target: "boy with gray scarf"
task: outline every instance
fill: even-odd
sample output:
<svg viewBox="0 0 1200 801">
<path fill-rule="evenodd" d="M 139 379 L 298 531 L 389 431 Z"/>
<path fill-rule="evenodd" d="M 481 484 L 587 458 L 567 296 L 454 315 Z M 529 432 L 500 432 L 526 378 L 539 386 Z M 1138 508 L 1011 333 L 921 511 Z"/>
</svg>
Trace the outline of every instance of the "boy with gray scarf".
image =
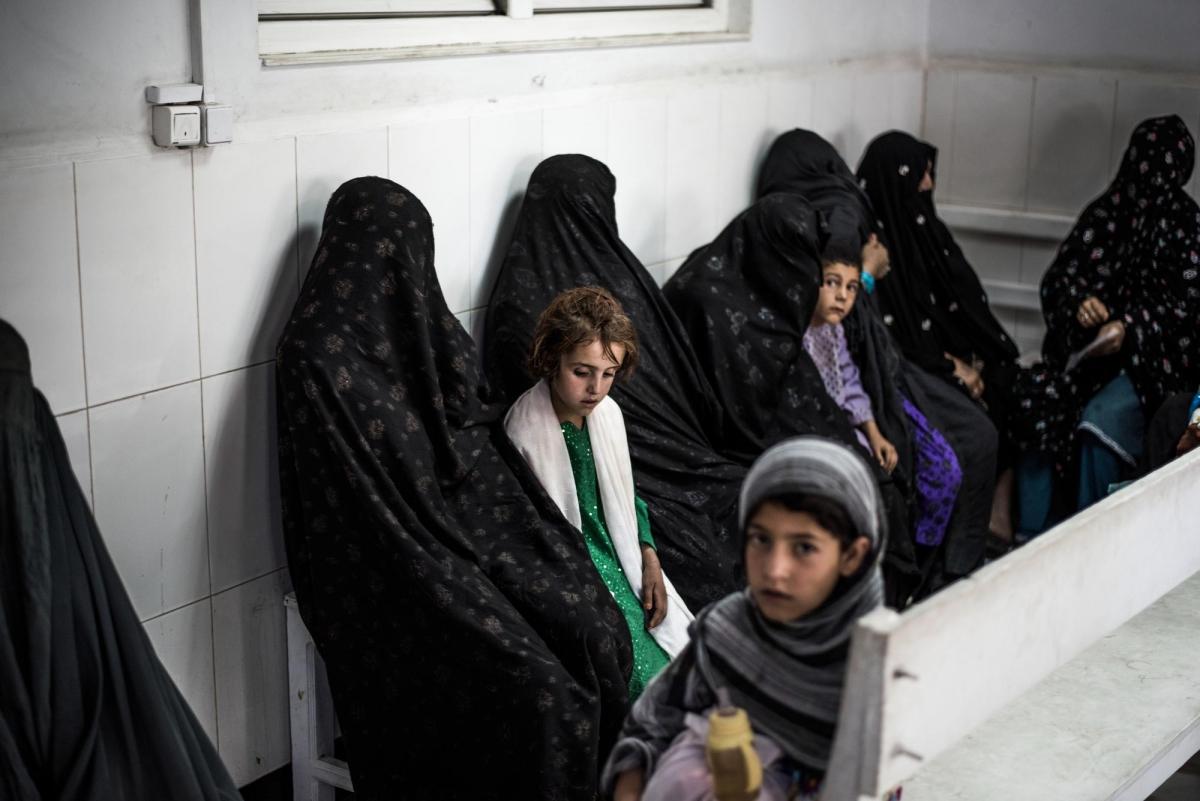
<svg viewBox="0 0 1200 801">
<path fill-rule="evenodd" d="M 748 588 L 713 604 L 698 616 L 690 628 L 691 642 L 647 688 L 631 710 L 602 777 L 602 789 L 619 801 L 707 801 L 718 797 L 713 785 L 728 785 L 727 769 L 711 755 L 708 712 L 731 705 L 745 710 L 754 728 L 753 753 L 743 760 L 744 799 L 816 799 L 828 762 L 836 726 L 853 622 L 882 603 L 883 591 L 879 565 L 886 533 L 879 492 L 864 459 L 843 446 L 819 437 L 800 437 L 781 442 L 761 454 L 745 478 L 739 500 L 739 523 L 744 536 Z M 757 786 L 757 763 L 762 765 L 761 791 Z"/>
</svg>

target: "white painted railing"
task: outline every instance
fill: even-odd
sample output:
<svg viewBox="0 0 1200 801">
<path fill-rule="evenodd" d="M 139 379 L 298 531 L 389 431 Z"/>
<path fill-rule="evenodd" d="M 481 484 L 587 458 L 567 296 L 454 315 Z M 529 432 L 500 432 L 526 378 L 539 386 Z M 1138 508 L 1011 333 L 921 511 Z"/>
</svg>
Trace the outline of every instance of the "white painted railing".
<svg viewBox="0 0 1200 801">
<path fill-rule="evenodd" d="M 903 614 L 881 609 L 861 620 L 855 631 L 840 724 L 824 801 L 876 799 L 893 786 L 906 783 L 905 800 L 1044 798 L 1081 799 L 1133 798 L 1180 765 L 1200 742 L 1200 661 L 1178 676 L 1179 654 L 1144 648 L 1146 630 L 1191 631 L 1180 646 L 1200 659 L 1200 579 L 1179 586 L 1200 569 L 1200 451 L 1159 470 L 1060 525 L 1043 536 Z M 989 720 L 1046 679 L 1042 697 L 1030 694 L 1041 714 L 1016 718 L 1013 730 L 986 734 Z M 990 764 L 986 775 L 1005 778 L 962 795 L 963 777 Z M 1152 698 L 1160 708 L 1142 711 L 1141 720 L 1160 720 L 1161 725 L 1139 724 L 1127 717 L 1139 698 Z M 1128 622 L 1094 657 L 1080 653 Z M 1097 753 L 1086 744 L 1105 735 L 1108 752 Z M 1130 621 L 1161 598 L 1149 618 Z M 1112 775 L 1099 767 L 1105 761 L 1123 766 Z M 1079 783 L 1079 776 L 1100 776 L 1099 785 Z M 1128 667 L 1099 671 L 1102 664 Z M 1158 690 L 1145 696 L 1147 682 Z"/>
</svg>

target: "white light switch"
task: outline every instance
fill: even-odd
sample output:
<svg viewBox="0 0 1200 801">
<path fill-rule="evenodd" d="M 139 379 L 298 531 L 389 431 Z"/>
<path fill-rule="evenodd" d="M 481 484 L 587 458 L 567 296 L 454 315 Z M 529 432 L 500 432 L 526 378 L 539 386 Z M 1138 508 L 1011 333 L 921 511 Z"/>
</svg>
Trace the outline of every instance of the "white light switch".
<svg viewBox="0 0 1200 801">
<path fill-rule="evenodd" d="M 231 142 L 233 133 L 233 108 L 227 105 L 213 104 L 208 104 L 201 107 L 203 120 L 203 142 L 206 146 Z"/>
<path fill-rule="evenodd" d="M 200 110 L 198 106 L 186 105 L 162 105 L 152 107 L 152 130 L 155 144 L 161 147 L 187 147 L 199 144 L 201 132 Z"/>
</svg>

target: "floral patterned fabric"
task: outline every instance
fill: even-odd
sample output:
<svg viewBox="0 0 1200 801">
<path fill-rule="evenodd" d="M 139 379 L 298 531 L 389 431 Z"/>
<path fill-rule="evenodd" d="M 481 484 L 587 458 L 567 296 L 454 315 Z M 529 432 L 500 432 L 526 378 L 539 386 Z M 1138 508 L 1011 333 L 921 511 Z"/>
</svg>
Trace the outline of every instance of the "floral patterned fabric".
<svg viewBox="0 0 1200 801">
<path fill-rule="evenodd" d="M 954 381 L 952 363 L 943 355 L 948 352 L 969 364 L 979 364 L 985 387 L 982 402 L 1000 435 L 999 463 L 1002 469 L 1012 462 L 1011 442 L 1007 434 L 1012 385 L 1019 350 L 993 313 L 979 278 L 937 213 L 933 192 L 918 189 L 927 168 L 936 176 L 938 149 L 903 132 L 891 130 L 869 143 L 856 175 L 879 220 L 882 238 L 888 249 L 893 270 L 878 282 L 877 295 L 883 318 L 908 359 L 925 370 Z"/>
<path fill-rule="evenodd" d="M 628 629 L 578 533 L 563 517 L 509 441 L 502 427 L 503 405 L 488 403 L 473 342 L 447 307 L 434 271 L 432 223 L 421 202 L 404 188 L 382 178 L 359 178 L 340 186 L 329 202 L 317 251 L 277 350 L 279 462 L 288 563 L 303 617 L 326 664 L 358 799 L 593 799 L 600 767 L 627 711 L 631 653 Z"/>
<path fill-rule="evenodd" d="M 1184 188 L 1193 171 L 1194 141 L 1183 120 L 1174 115 L 1149 119 L 1136 126 L 1113 183 L 1085 209 L 1041 280 L 1042 311 L 1047 325 L 1041 363 L 1022 375 L 1018 385 L 1020 404 L 1014 415 L 1015 430 L 1021 446 L 1050 458 L 1059 476 L 1069 473 L 1080 414 L 1087 401 L 1124 369 L 1132 381 L 1143 410 L 1155 410 L 1171 393 L 1193 389 L 1200 377 L 1200 336 L 1196 334 L 1200 311 L 1200 209 Z M 1085 329 L 1075 320 L 1079 306 L 1089 295 L 1099 298 L 1110 311 L 1110 319 L 1125 322 L 1125 338 L 1120 354 L 1084 360 L 1072 372 L 1064 370 L 1069 356 L 1095 338 L 1098 328 Z"/>
</svg>

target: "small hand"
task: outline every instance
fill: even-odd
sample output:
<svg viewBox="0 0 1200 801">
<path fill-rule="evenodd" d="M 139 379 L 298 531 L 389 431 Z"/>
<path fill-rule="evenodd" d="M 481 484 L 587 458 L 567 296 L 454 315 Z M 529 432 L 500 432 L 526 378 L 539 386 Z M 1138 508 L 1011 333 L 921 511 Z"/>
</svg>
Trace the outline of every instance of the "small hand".
<svg viewBox="0 0 1200 801">
<path fill-rule="evenodd" d="M 665 584 L 657 554 L 653 548 L 643 544 L 642 548 L 643 562 L 642 587 L 642 597 L 643 607 L 647 615 L 647 628 L 652 629 L 661 624 L 667 613 L 667 597 Z"/>
<path fill-rule="evenodd" d="M 1107 321 L 1110 313 L 1106 306 L 1097 298 L 1089 295 L 1080 305 L 1076 315 L 1078 323 L 1085 329 L 1093 328 Z"/>
<path fill-rule="evenodd" d="M 1189 425 L 1185 430 L 1178 442 L 1176 448 L 1176 454 L 1181 456 L 1196 448 L 1200 443 L 1200 426 L 1196 425 Z"/>
<path fill-rule="evenodd" d="M 890 257 L 887 249 L 878 238 L 877 234 L 871 233 L 861 252 L 862 266 L 863 270 L 871 275 L 876 279 L 882 279 L 890 270 Z"/>
<path fill-rule="evenodd" d="M 1102 325 L 1096 338 L 1102 341 L 1095 351 L 1095 355 L 1100 356 L 1111 355 L 1120 352 L 1125 334 L 1125 327 L 1123 321 L 1115 320 Z"/>
<path fill-rule="evenodd" d="M 977 400 L 981 398 L 985 390 L 984 382 L 979 371 L 964 361 L 948 353 L 944 353 L 945 357 L 954 363 L 954 375 L 962 382 L 971 398 Z"/>
<path fill-rule="evenodd" d="M 615 783 L 613 797 L 613 801 L 640 801 L 644 785 L 644 775 L 643 771 L 635 769 L 625 771 L 618 775 Z"/>
<path fill-rule="evenodd" d="M 871 441 L 872 451 L 876 459 L 886 472 L 889 474 L 894 470 L 898 463 L 898 452 L 894 445 L 881 435 Z"/>
</svg>

